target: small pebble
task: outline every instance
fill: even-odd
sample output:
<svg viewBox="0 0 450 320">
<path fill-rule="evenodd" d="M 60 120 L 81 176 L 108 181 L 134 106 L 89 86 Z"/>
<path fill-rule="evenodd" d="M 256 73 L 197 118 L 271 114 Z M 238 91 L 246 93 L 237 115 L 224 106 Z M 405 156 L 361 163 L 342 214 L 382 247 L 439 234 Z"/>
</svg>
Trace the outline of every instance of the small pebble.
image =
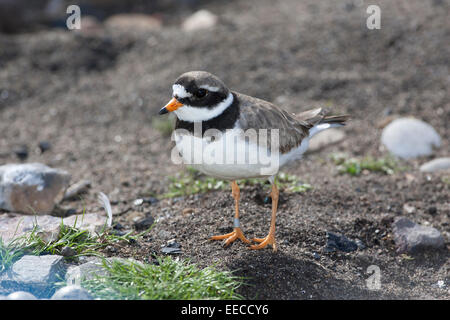
<svg viewBox="0 0 450 320">
<path fill-rule="evenodd" d="M 184 215 L 188 215 L 193 213 L 196 211 L 192 208 L 185 208 L 184 210 L 183 208 L 182 214 Z"/>
<path fill-rule="evenodd" d="M 42 153 L 43 153 L 49 150 L 50 148 L 51 150 L 51 144 L 47 141 L 43 141 L 39 142 L 39 145 L 38 145 L 41 152 Z"/>
<path fill-rule="evenodd" d="M 60 254 L 65 257 L 71 257 L 76 255 L 77 254 L 76 250 L 72 249 L 74 248 L 68 247 L 66 246 L 61 249 Z"/>
<path fill-rule="evenodd" d="M 110 245 L 105 248 L 108 252 L 113 253 L 117 253 L 118 250 L 116 250 L 118 249 Z"/>
<path fill-rule="evenodd" d="M 161 250 L 162 253 L 169 254 L 181 254 L 182 252 L 179 248 L 163 247 Z"/>
<path fill-rule="evenodd" d="M 432 206 L 427 209 L 429 210 L 427 210 L 430 215 L 435 215 L 437 212 L 437 208 L 434 206 Z"/>
<path fill-rule="evenodd" d="M 175 239 L 172 239 L 167 241 L 167 245 L 162 248 L 161 251 L 162 253 L 169 254 L 178 254 L 182 253 L 181 248 L 181 244 L 177 243 Z"/>
<path fill-rule="evenodd" d="M 134 225 L 135 229 L 139 231 L 142 230 L 144 230 L 150 228 L 153 224 L 155 220 L 154 219 L 152 216 L 148 216 L 135 222 Z"/>
<path fill-rule="evenodd" d="M 22 160 L 22 161 L 27 159 L 28 157 L 28 149 L 26 145 L 24 145 L 15 149 L 14 152 L 19 159 Z"/>
<path fill-rule="evenodd" d="M 154 204 L 160 201 L 156 198 L 152 197 L 147 197 L 149 198 L 145 198 L 142 200 L 146 203 L 150 204 Z"/>
<path fill-rule="evenodd" d="M 118 222 L 116 222 L 115 224 L 114 222 L 113 229 L 116 230 L 123 230 L 124 228 L 124 226 Z"/>
</svg>

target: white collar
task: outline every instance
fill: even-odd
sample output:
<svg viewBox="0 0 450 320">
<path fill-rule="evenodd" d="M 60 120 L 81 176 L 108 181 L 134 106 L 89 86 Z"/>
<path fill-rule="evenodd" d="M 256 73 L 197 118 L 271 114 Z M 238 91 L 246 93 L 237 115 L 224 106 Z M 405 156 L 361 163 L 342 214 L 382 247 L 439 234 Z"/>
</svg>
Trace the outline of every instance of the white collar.
<svg viewBox="0 0 450 320">
<path fill-rule="evenodd" d="M 230 92 L 225 100 L 224 100 L 211 108 L 203 107 L 193 107 L 188 105 L 184 105 L 174 111 L 174 112 L 178 118 L 183 121 L 194 122 L 203 121 L 207 121 L 212 119 L 218 116 L 224 112 L 233 102 L 233 96 L 231 92 Z"/>
</svg>

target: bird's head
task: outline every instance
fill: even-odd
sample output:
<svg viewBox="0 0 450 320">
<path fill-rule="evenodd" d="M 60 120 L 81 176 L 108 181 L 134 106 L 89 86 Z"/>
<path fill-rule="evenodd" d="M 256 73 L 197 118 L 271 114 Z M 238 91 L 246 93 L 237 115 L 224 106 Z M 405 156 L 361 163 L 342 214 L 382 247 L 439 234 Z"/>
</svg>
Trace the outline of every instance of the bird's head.
<svg viewBox="0 0 450 320">
<path fill-rule="evenodd" d="M 207 72 L 201 71 L 192 71 L 183 74 L 176 80 L 172 87 L 173 93 L 172 98 L 158 113 L 163 114 L 173 111 L 180 120 L 192 122 L 201 121 L 206 121 L 216 117 L 232 104 L 233 100 L 233 96 L 229 90 L 222 81 L 215 76 Z"/>
</svg>

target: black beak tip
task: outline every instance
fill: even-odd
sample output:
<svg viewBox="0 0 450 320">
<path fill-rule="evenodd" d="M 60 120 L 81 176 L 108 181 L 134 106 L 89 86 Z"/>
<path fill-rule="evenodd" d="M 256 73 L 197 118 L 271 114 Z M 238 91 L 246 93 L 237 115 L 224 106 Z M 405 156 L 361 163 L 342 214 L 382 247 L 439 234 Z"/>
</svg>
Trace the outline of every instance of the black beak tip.
<svg viewBox="0 0 450 320">
<path fill-rule="evenodd" d="M 166 108 L 162 108 L 158 113 L 160 115 L 162 115 L 168 113 L 168 110 Z"/>
</svg>

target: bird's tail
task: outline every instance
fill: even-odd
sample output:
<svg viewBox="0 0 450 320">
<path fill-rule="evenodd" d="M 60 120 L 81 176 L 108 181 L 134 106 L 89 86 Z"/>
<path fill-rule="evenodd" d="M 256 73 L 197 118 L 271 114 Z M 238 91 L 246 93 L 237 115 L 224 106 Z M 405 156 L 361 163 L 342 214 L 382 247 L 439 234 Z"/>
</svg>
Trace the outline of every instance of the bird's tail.
<svg viewBox="0 0 450 320">
<path fill-rule="evenodd" d="M 310 128 L 309 131 L 309 136 L 310 138 L 316 134 L 324 130 L 335 127 L 339 127 L 344 126 L 349 118 L 349 115 L 326 115 L 322 110 L 322 108 L 319 108 L 307 111 L 300 114 L 296 117 L 302 124 L 306 125 Z"/>
</svg>

